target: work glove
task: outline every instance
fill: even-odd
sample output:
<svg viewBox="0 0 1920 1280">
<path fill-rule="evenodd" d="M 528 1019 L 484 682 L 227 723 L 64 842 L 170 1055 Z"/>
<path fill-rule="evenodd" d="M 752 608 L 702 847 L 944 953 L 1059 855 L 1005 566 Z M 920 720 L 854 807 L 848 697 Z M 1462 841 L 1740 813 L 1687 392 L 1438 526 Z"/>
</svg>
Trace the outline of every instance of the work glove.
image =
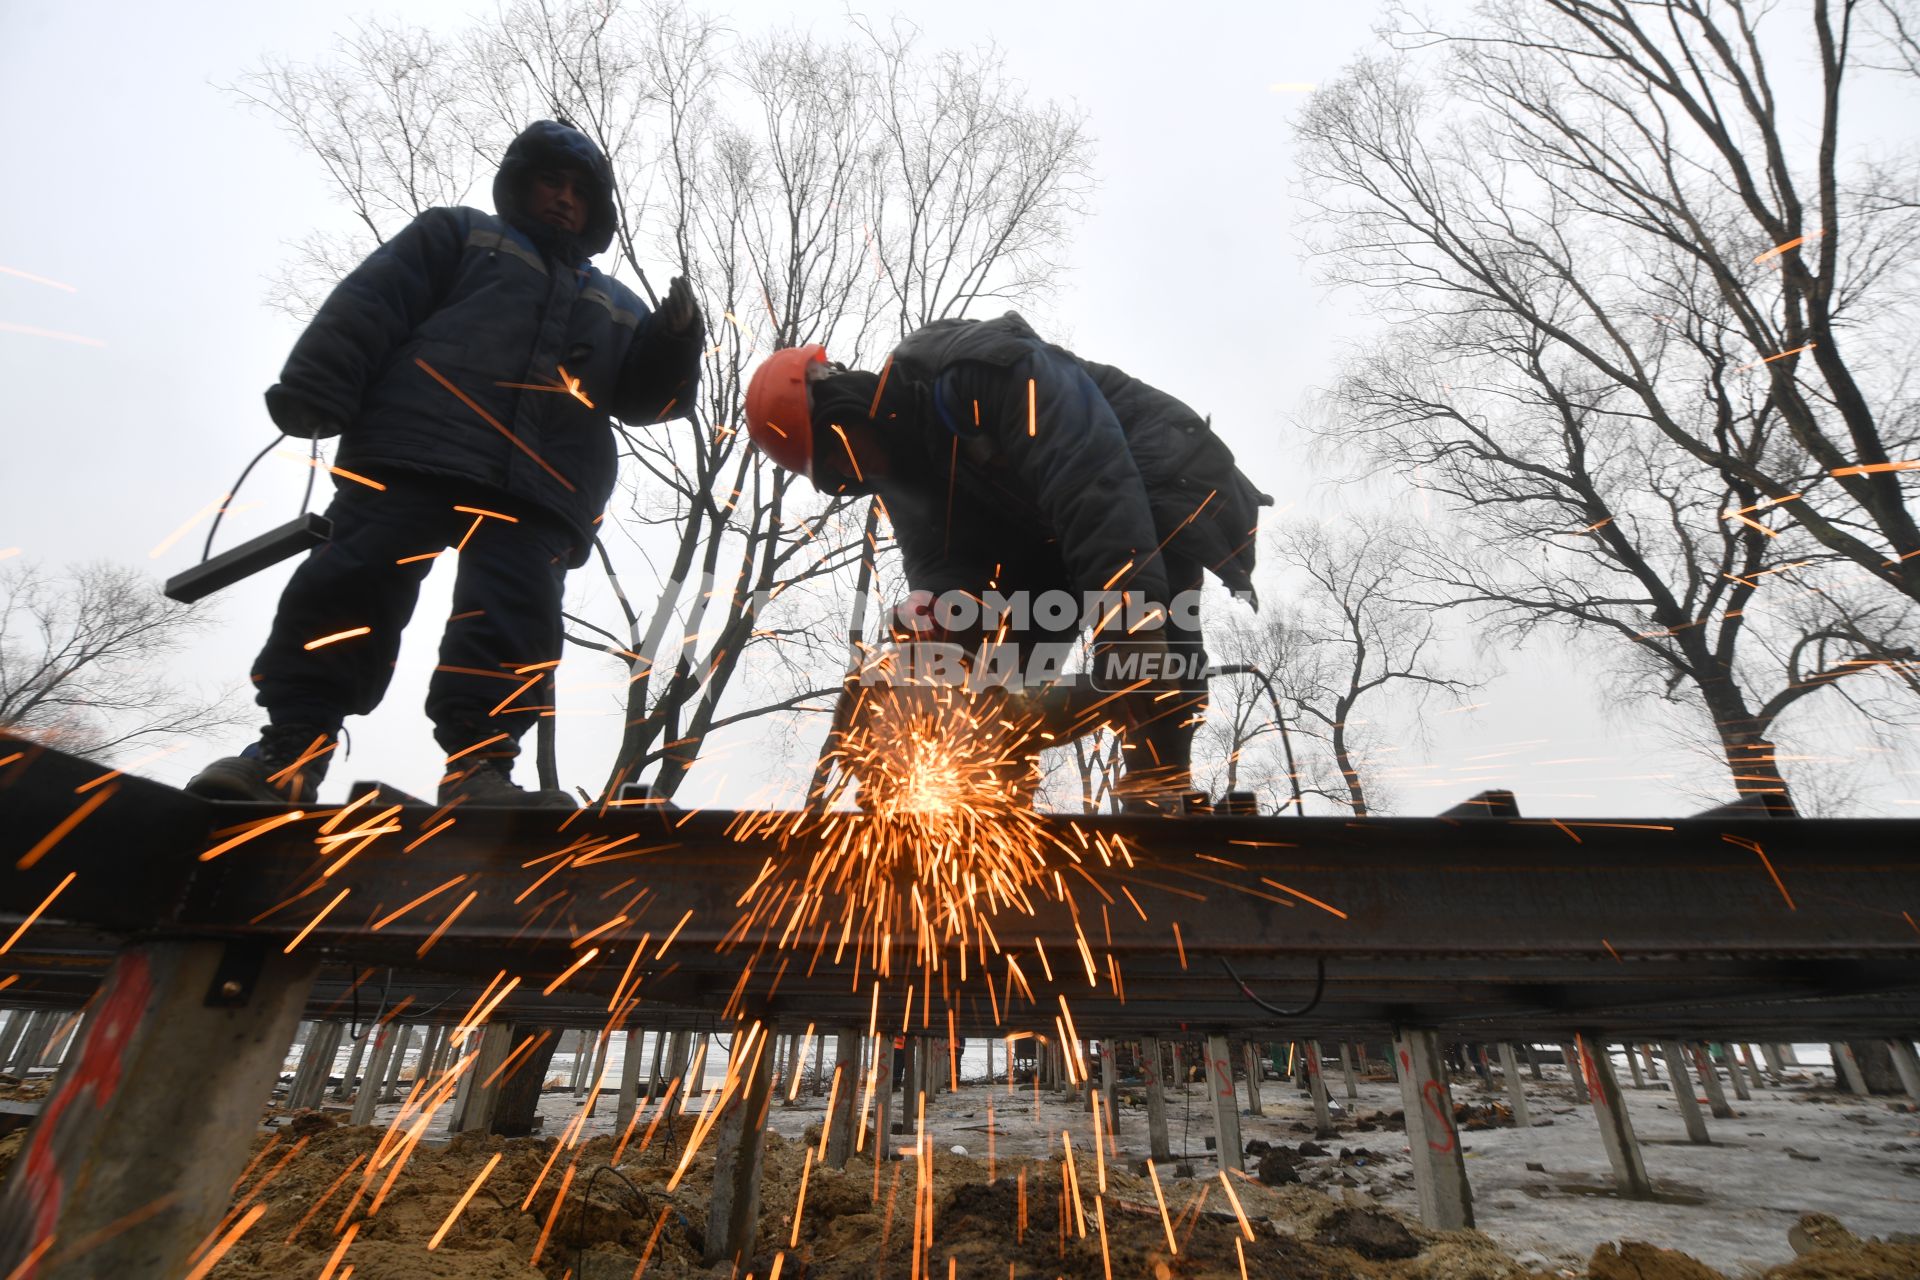
<svg viewBox="0 0 1920 1280">
<path fill-rule="evenodd" d="M 300 439 L 325 439 L 340 435 L 345 427 L 343 423 L 311 402 L 286 390 L 281 384 L 276 384 L 267 390 L 265 397 L 270 416 L 276 426 L 287 436 Z"/>
<path fill-rule="evenodd" d="M 681 337 L 704 331 L 704 318 L 690 286 L 683 276 L 672 277 L 666 296 L 659 305 L 659 314 L 667 335 Z"/>
</svg>

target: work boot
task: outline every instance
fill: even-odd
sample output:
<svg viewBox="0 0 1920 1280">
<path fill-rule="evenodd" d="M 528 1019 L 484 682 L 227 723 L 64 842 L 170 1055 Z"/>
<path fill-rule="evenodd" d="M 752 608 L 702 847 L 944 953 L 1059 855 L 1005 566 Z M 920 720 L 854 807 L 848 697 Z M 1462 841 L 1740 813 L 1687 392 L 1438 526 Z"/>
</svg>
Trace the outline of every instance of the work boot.
<svg viewBox="0 0 1920 1280">
<path fill-rule="evenodd" d="M 527 790 L 514 783 L 510 778 L 511 759 L 481 758 L 459 762 L 441 783 L 438 792 L 438 800 L 441 806 L 459 802 L 472 806 L 572 810 L 579 807 L 573 797 L 559 789 Z"/>
<path fill-rule="evenodd" d="M 264 727 L 260 738 L 236 756 L 219 759 L 206 766 L 185 785 L 186 792 L 212 800 L 276 803 L 311 803 L 315 799 L 337 740 L 334 732 L 307 725 L 277 724 Z"/>
</svg>

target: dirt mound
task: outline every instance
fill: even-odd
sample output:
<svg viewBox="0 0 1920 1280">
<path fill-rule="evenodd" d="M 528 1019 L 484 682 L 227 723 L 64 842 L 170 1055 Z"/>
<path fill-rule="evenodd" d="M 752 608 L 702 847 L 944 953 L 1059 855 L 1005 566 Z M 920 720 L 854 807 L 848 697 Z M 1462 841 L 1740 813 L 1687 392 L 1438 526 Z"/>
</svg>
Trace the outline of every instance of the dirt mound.
<svg viewBox="0 0 1920 1280">
<path fill-rule="evenodd" d="M 1619 1244 L 1607 1243 L 1597 1248 L 1588 1263 L 1589 1280 L 1726 1280 L 1722 1273 L 1681 1252 L 1662 1248 L 1639 1241 L 1627 1241 Z"/>
<path fill-rule="evenodd" d="M 1764 1272 L 1764 1280 L 1911 1280 L 1920 1274 L 1920 1239 L 1903 1238 L 1894 1241 L 1862 1240 L 1831 1215 L 1812 1213 L 1804 1215 L 1788 1235 L 1789 1242 L 1800 1257 Z"/>
</svg>

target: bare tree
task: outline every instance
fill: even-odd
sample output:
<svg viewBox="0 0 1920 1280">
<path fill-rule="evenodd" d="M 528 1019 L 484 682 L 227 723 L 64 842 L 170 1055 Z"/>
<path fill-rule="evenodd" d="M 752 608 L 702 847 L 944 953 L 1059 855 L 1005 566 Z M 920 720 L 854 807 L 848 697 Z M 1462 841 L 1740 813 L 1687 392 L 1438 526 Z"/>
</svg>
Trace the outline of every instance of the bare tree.
<svg viewBox="0 0 1920 1280">
<path fill-rule="evenodd" d="M 1273 677 L 1282 685 L 1284 701 L 1298 706 L 1305 731 L 1327 744 L 1332 772 L 1308 764 L 1302 790 L 1341 803 L 1360 817 L 1384 807 L 1383 786 L 1369 759 L 1381 736 L 1375 719 L 1387 694 L 1411 691 L 1421 700 L 1436 689 L 1461 696 L 1476 686 L 1470 678 L 1446 674 L 1439 654 L 1433 608 L 1412 596 L 1417 584 L 1411 563 L 1420 540 L 1412 530 L 1376 517 L 1347 521 L 1340 530 L 1303 523 L 1276 538 L 1274 559 L 1294 571 L 1305 586 L 1295 595 L 1298 613 L 1288 626 L 1277 613 L 1262 625 L 1293 631 L 1276 639 L 1294 652 Z"/>
<path fill-rule="evenodd" d="M 1282 811 L 1301 802 L 1299 763 L 1294 754 L 1290 712 L 1281 694 L 1282 688 L 1301 688 L 1301 662 L 1320 660 L 1303 641 L 1301 624 L 1291 603 L 1269 603 L 1258 615 L 1231 609 L 1208 627 L 1207 649 L 1212 659 L 1208 714 L 1195 739 L 1195 774 L 1202 787 L 1221 795 L 1238 790 L 1267 791 L 1273 808 Z"/>
<path fill-rule="evenodd" d="M 1800 357 L 1755 356 L 1756 341 L 1806 337 L 1807 271 L 1761 264 L 1787 254 L 1734 252 L 1757 213 L 1736 195 L 1725 156 L 1668 119 L 1653 133 L 1632 112 L 1670 110 L 1672 93 L 1714 95 L 1713 75 L 1760 74 L 1757 36 L 1737 55 L 1714 42 L 1715 18 L 1747 23 L 1742 7 L 1677 4 L 1670 40 L 1705 40 L 1704 59 L 1733 59 L 1689 87 L 1650 83 L 1578 44 L 1599 7 L 1583 5 L 1560 50 L 1516 8 L 1491 9 L 1491 36 L 1454 45 L 1444 75 L 1474 110 L 1451 120 L 1435 110 L 1406 63 L 1362 63 L 1314 109 L 1304 127 L 1313 168 L 1340 187 L 1326 204 L 1327 258 L 1336 277 L 1375 286 L 1401 323 L 1345 372 L 1323 430 L 1448 501 L 1460 515 L 1460 544 L 1425 557 L 1423 576 L 1514 639 L 1554 625 L 1614 639 L 1601 668 L 1619 679 L 1618 692 L 1697 706 L 1741 794 L 1789 792 L 1772 740 L 1778 719 L 1808 694 L 1849 681 L 1838 695 L 1878 725 L 1902 716 L 1881 694 L 1911 690 L 1915 620 L 1905 569 L 1870 541 L 1901 547 L 1902 521 L 1882 500 L 1898 469 L 1849 472 L 1827 432 L 1846 431 L 1863 456 L 1913 437 L 1898 385 L 1869 359 L 1783 374 Z M 1821 258 L 1829 285 L 1839 272 L 1850 316 L 1874 309 L 1895 317 L 1905 300 L 1876 301 L 1891 267 L 1878 259 L 1903 224 L 1869 211 L 1854 222 L 1855 250 Z M 1841 385 L 1884 393 L 1886 409 L 1859 422 L 1840 412 Z M 1607 6 L 1621 21 L 1648 12 L 1640 5 Z"/>
<path fill-rule="evenodd" d="M 229 697 L 207 697 L 168 678 L 167 659 L 187 647 L 211 619 L 202 608 L 169 602 L 141 573 L 107 563 L 94 563 L 51 574 L 25 563 L 0 573 L 0 731 L 36 738 L 62 750 L 107 760 L 135 744 L 198 736 L 236 724 L 245 718 Z"/>
<path fill-rule="evenodd" d="M 1419 56 L 1363 61 L 1314 99 L 1300 128 L 1333 276 L 1380 290 L 1386 305 L 1404 317 L 1509 315 L 1580 383 L 1621 387 L 1641 421 L 1695 461 L 1753 492 L 1752 510 L 1802 529 L 1822 554 L 1843 559 L 1865 576 L 1920 601 L 1920 530 L 1912 504 L 1920 442 L 1911 375 L 1913 272 L 1920 217 L 1912 136 L 1874 139 L 1874 112 L 1842 107 L 1880 78 L 1909 89 L 1916 70 L 1905 6 L 1816 0 L 1780 7 L 1735 0 L 1489 0 L 1460 31 L 1443 31 L 1402 10 L 1388 39 Z M 1706 316 L 1718 333 L 1710 346 L 1757 386 L 1763 413 L 1780 424 L 1765 453 L 1745 453 L 1714 435 L 1712 419 L 1675 410 L 1670 387 L 1710 376 L 1712 355 L 1675 350 L 1660 325 L 1671 315 Z M 1797 76 L 1811 58 L 1817 81 L 1803 95 Z"/>
<path fill-rule="evenodd" d="M 837 44 L 790 31 L 741 37 L 670 2 L 639 6 L 587 0 L 571 4 L 525 3 L 451 38 L 370 26 L 346 41 L 324 68 L 271 64 L 241 81 L 240 93 L 267 106 L 326 167 L 344 200 L 374 232 L 430 203 L 452 201 L 529 118 L 564 114 L 608 153 L 620 180 L 617 272 L 648 285 L 649 259 L 691 279 L 708 315 L 712 341 L 692 432 L 682 427 L 626 434 L 630 507 L 598 547 L 620 617 L 599 621 L 573 617 L 569 640 L 612 655 L 626 667 L 625 728 L 608 789 L 657 767 L 656 789 L 673 795 L 713 733 L 753 716 L 826 708 L 840 681 L 836 584 L 887 547 L 860 507 L 825 501 L 749 449 L 739 426 L 748 371 L 772 348 L 820 341 L 845 363 L 869 362 L 916 325 L 987 299 L 1032 299 L 1058 271 L 1058 249 L 1087 189 L 1090 145 L 1076 116 L 1028 101 L 992 50 L 924 56 L 911 29 L 859 27 Z M 372 130 L 392 141 L 370 162 L 349 135 Z M 421 182 L 390 157 L 432 154 Z M 655 585 L 644 594 L 623 584 L 643 561 Z"/>
</svg>

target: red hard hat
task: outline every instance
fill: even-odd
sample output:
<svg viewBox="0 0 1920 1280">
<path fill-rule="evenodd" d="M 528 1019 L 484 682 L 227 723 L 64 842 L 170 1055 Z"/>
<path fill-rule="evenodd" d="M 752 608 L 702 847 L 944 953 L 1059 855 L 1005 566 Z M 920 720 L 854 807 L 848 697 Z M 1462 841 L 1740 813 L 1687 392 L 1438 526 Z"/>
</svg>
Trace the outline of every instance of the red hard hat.
<svg viewBox="0 0 1920 1280">
<path fill-rule="evenodd" d="M 824 347 L 818 344 L 776 350 L 759 366 L 750 382 L 746 397 L 747 428 L 752 441 L 778 465 L 811 478 L 813 474 L 813 437 L 807 381 L 809 366 L 828 363 Z"/>
</svg>

